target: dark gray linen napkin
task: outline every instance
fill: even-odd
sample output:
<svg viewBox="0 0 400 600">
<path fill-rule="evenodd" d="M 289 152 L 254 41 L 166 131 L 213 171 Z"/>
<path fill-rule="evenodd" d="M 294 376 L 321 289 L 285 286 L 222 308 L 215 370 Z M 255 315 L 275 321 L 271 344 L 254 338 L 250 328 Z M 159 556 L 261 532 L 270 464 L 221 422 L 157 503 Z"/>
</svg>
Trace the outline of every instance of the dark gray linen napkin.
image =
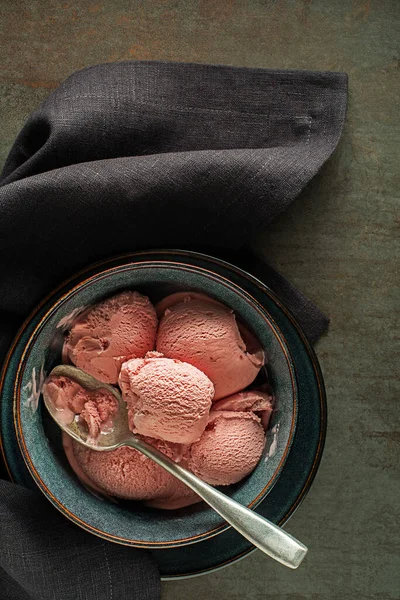
<svg viewBox="0 0 400 600">
<path fill-rule="evenodd" d="M 20 322 L 46 293 L 68 276 L 95 260 L 139 249 L 169 247 L 213 249 L 216 254 L 240 256 L 238 261 L 270 285 L 293 312 L 313 342 L 327 327 L 327 319 L 312 303 L 269 267 L 259 264 L 241 250 L 257 229 L 267 226 L 295 198 L 335 149 L 344 123 L 347 98 L 347 76 L 342 73 L 250 69 L 207 65 L 152 62 L 128 62 L 93 66 L 71 76 L 31 115 L 13 146 L 0 179 L 0 363 Z M 66 522 L 40 495 L 0 480 L 0 583 L 8 598 L 20 600 L 130 598 L 152 599 L 160 596 L 155 570 L 145 553 L 105 543 Z"/>
<path fill-rule="evenodd" d="M 2 480 L 0 502 L 0 538 L 1 542 L 0 561 L 0 598 L 7 600 L 33 599 L 38 600 L 88 600 L 153 600 L 160 596 L 160 582 L 157 569 L 148 554 L 140 550 L 109 543 L 85 532 L 68 521 L 41 495 L 11 483 Z"/>
</svg>

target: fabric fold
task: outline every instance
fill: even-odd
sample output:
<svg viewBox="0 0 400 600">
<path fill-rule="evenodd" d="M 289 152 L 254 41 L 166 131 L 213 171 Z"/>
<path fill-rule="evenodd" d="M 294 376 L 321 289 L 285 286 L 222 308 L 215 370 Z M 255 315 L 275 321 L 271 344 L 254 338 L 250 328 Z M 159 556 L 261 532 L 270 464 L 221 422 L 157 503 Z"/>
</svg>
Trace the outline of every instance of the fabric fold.
<svg viewBox="0 0 400 600">
<path fill-rule="evenodd" d="M 118 599 L 145 600 L 154 600 L 160 596 L 160 582 L 157 568 L 148 554 L 144 551 L 106 542 L 82 530 L 68 521 L 41 495 L 11 483 L 0 481 L 0 537 L 1 541 L 0 568 L 0 582 L 15 595 L 0 596 L 6 598 L 41 600 L 85 600 L 89 599 L 102 600 Z"/>
<path fill-rule="evenodd" d="M 73 74 L 32 113 L 13 145 L 0 178 L 0 365 L 19 326 L 39 301 L 66 278 L 95 261 L 115 255 L 151 248 L 202 249 L 242 266 L 272 288 L 293 313 L 313 343 L 327 327 L 328 319 L 304 296 L 275 271 L 244 250 L 254 233 L 267 225 L 291 203 L 334 151 L 344 124 L 347 99 L 347 75 L 340 73 L 254 69 L 212 65 L 141 61 L 97 65 Z M 0 480 L 0 583 L 8 599 L 17 600 L 132 598 L 155 600 L 161 596 L 158 571 L 145 552 L 104 542 L 69 523 L 39 494 Z"/>
<path fill-rule="evenodd" d="M 346 112 L 347 76 L 341 73 L 279 71 L 193 64 L 147 62 L 110 63 L 88 68 L 73 75 L 45 100 L 29 119 L 12 148 L 0 181 L 0 315 L 6 311 L 23 317 L 58 283 L 89 263 L 111 255 L 147 248 L 209 246 L 239 250 L 260 227 L 266 227 L 299 193 L 333 151 L 340 136 Z M 286 294 L 290 309 L 290 285 Z M 301 306 L 296 315 L 301 319 Z"/>
</svg>

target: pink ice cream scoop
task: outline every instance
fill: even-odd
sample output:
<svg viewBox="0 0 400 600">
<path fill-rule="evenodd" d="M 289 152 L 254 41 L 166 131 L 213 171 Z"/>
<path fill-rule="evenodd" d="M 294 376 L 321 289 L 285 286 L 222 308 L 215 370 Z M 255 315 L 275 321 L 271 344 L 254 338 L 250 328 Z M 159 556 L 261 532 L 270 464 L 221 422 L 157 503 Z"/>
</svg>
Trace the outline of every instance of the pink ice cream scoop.
<svg viewBox="0 0 400 600">
<path fill-rule="evenodd" d="M 208 376 L 215 386 L 214 401 L 242 390 L 253 382 L 264 363 L 264 353 L 257 339 L 243 326 L 237 322 L 234 313 L 229 309 L 213 299 L 209 299 L 188 293 L 183 300 L 181 295 L 175 296 L 176 303 L 171 305 L 167 299 L 162 300 L 163 306 L 167 306 L 159 324 L 156 346 L 157 350 L 167 357 L 178 359 L 196 367 Z"/>
<path fill-rule="evenodd" d="M 68 435 L 64 434 L 63 440 L 64 449 L 71 466 L 80 480 L 87 486 L 95 491 L 124 499 L 135 500 L 141 500 L 154 507 L 166 509 L 175 509 L 200 501 L 199 497 L 165 470 L 136 450 L 125 446 L 113 451 L 99 452 L 88 448 L 72 440 Z M 143 439 L 177 462 L 181 462 L 186 448 L 179 445 L 149 438 Z"/>
<path fill-rule="evenodd" d="M 200 440 L 192 445 L 189 452 L 188 467 L 192 472 L 205 481 L 212 485 L 229 485 L 239 481 L 252 472 L 261 458 L 265 443 L 265 435 L 260 419 L 252 412 L 213 411 L 211 411 L 208 424 Z"/>
<path fill-rule="evenodd" d="M 244 412 L 251 411 L 260 417 L 263 426 L 266 431 L 273 411 L 273 396 L 267 393 L 257 390 L 250 390 L 238 393 L 220 400 L 213 404 L 213 411 L 229 411 Z"/>
<path fill-rule="evenodd" d="M 154 349 L 158 322 L 155 310 L 148 298 L 134 291 L 125 291 L 101 302 L 90 308 L 81 315 L 72 327 L 66 339 L 64 347 L 64 353 L 72 363 L 99 380 L 106 383 L 116 384 L 121 364 L 128 359 L 134 357 L 143 357 L 149 351 Z"/>
<path fill-rule="evenodd" d="M 167 358 L 156 352 L 151 352 L 143 359 L 132 359 L 123 364 L 120 372 L 119 383 L 123 397 L 127 404 L 130 429 L 135 433 L 180 444 L 189 444 L 199 439 L 202 434 L 207 423 L 214 392 L 213 385 L 206 375 L 192 365 L 180 361 Z"/>
<path fill-rule="evenodd" d="M 110 430 L 112 426 L 112 419 L 118 409 L 118 403 L 116 399 L 110 391 L 101 388 L 96 390 L 88 391 L 68 377 L 62 376 L 51 376 L 45 381 L 42 392 L 46 400 L 52 403 L 58 412 L 58 419 L 66 425 L 72 423 L 77 416 L 84 421 L 85 421 L 89 431 L 89 436 L 93 439 L 97 438 L 99 434 Z"/>
</svg>

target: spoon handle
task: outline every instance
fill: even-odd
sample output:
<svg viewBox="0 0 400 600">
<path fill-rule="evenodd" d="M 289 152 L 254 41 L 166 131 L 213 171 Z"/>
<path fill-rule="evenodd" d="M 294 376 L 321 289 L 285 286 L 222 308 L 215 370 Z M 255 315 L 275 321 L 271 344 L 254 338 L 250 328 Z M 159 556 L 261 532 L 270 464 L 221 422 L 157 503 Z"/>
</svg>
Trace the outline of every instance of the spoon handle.
<svg viewBox="0 0 400 600">
<path fill-rule="evenodd" d="M 134 447 L 150 458 L 184 483 L 196 493 L 231 525 L 255 546 L 274 559 L 290 568 L 295 569 L 299 566 L 307 553 L 307 549 L 304 545 L 282 529 L 266 519 L 204 482 L 188 470 L 179 465 L 145 442 L 133 436 L 125 440 L 124 444 Z"/>
</svg>

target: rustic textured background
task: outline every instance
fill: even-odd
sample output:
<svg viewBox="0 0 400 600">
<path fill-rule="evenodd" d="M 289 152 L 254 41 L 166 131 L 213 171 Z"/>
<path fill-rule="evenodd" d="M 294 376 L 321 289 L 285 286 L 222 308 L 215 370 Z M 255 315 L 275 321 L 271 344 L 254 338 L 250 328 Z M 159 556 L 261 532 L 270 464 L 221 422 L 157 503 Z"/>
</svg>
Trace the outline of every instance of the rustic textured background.
<svg viewBox="0 0 400 600">
<path fill-rule="evenodd" d="M 398 0 L 112 0 L 100 2 L 41 0 L 0 0 L 1 52 L 0 101 L 0 159 L 1 165 L 27 115 L 72 71 L 100 62 L 133 59 L 157 59 L 218 63 L 256 67 L 337 70 L 348 72 L 350 80 L 349 112 L 345 131 L 336 153 L 304 193 L 267 233 L 261 231 L 253 246 L 332 317 L 330 331 L 316 347 L 326 379 L 329 405 L 328 439 L 322 465 L 310 494 L 287 527 L 310 547 L 309 557 L 299 571 L 291 572 L 256 553 L 215 574 L 164 585 L 163 600 L 217 599 L 282 600 L 393 600 L 399 598 L 400 576 L 398 524 L 399 518 L 399 378 L 398 332 L 399 264 L 398 206 L 399 76 L 400 4 Z"/>
</svg>

